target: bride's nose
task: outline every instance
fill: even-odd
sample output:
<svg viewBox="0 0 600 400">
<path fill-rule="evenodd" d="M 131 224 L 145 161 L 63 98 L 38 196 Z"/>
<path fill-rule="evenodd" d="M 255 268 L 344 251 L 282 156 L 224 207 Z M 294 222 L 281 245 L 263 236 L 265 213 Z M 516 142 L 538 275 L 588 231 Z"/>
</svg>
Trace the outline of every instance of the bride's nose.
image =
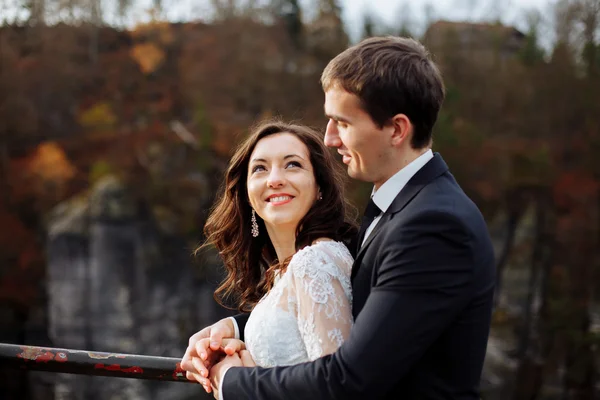
<svg viewBox="0 0 600 400">
<path fill-rule="evenodd" d="M 278 168 L 273 168 L 270 173 L 268 177 L 267 182 L 268 187 L 273 188 L 278 188 L 284 186 L 285 182 L 285 179 L 284 174 L 282 170 Z"/>
</svg>

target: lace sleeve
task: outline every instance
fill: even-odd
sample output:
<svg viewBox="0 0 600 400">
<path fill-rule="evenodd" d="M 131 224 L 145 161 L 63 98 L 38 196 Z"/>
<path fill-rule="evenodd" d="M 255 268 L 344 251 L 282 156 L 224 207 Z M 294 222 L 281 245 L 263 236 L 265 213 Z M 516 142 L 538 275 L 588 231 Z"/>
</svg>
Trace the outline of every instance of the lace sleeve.
<svg viewBox="0 0 600 400">
<path fill-rule="evenodd" d="M 351 289 L 349 276 L 351 267 L 351 259 L 328 254 L 321 249 L 312 249 L 304 253 L 291 265 L 299 329 L 305 345 L 308 357 L 312 360 L 334 352 L 349 335 L 352 324 L 351 303 Z"/>
</svg>

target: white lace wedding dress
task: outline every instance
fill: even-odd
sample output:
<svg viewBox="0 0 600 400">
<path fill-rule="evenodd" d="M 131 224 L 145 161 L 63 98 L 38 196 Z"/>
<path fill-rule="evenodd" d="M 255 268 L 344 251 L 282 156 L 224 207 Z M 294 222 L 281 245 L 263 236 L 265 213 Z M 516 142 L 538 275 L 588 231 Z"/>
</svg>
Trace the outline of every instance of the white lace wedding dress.
<svg viewBox="0 0 600 400">
<path fill-rule="evenodd" d="M 275 276 L 275 282 L 272 288 L 253 309 L 246 324 L 244 334 L 246 346 L 258 366 L 267 367 L 295 364 L 313 360 L 327 354 L 333 353 L 349 335 L 352 322 L 351 305 L 352 301 L 350 276 L 353 259 L 345 244 L 333 241 L 321 241 L 300 250 L 293 256 L 285 272 L 280 276 Z"/>
</svg>

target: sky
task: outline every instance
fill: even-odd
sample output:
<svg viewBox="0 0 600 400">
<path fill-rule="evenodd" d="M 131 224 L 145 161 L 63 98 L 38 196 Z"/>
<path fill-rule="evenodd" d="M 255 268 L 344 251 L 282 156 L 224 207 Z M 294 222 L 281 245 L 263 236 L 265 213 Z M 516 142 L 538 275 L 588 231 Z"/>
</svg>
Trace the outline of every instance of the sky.
<svg viewBox="0 0 600 400">
<path fill-rule="evenodd" d="M 513 25 L 521 29 L 526 30 L 525 10 L 536 8 L 541 12 L 547 14 L 547 8 L 554 0 L 339 0 L 343 13 L 343 18 L 347 26 L 351 38 L 354 42 L 360 38 L 363 18 L 366 12 L 373 14 L 374 18 L 389 26 L 397 27 L 402 20 L 408 18 L 413 22 L 414 30 L 417 35 L 421 34 L 424 29 L 427 14 L 426 9 L 428 5 L 433 5 L 433 14 L 429 18 L 434 20 L 441 19 L 479 21 L 483 19 L 494 20 L 499 17 L 503 23 Z M 204 0 L 162 0 L 169 19 L 174 20 L 201 18 L 208 13 L 210 1 Z M 305 8 L 317 0 L 299 0 Z M 153 0 L 136 0 L 144 6 L 149 7 Z"/>
<path fill-rule="evenodd" d="M 359 35 L 362 28 L 362 17 L 366 12 L 370 12 L 377 18 L 389 25 L 396 25 L 408 13 L 415 24 L 415 30 L 421 28 L 426 20 L 426 8 L 428 4 L 434 4 L 433 20 L 442 19 L 472 21 L 485 19 L 492 20 L 500 16 L 503 23 L 514 25 L 522 29 L 526 29 L 526 21 L 524 17 L 524 10 L 535 8 L 547 14 L 547 8 L 553 0 L 421 0 L 341 0 L 344 19 L 349 29 L 349 33 L 353 36 Z"/>
<path fill-rule="evenodd" d="M 352 41 L 360 39 L 363 17 L 368 11 L 377 21 L 397 29 L 404 19 L 412 21 L 411 30 L 417 35 L 422 34 L 427 20 L 443 19 L 469 21 L 494 20 L 499 18 L 503 23 L 515 26 L 523 31 L 527 29 L 524 10 L 535 8 L 541 11 L 544 18 L 550 22 L 551 18 L 547 11 L 548 6 L 555 0 L 339 0 L 343 13 L 343 17 Z M 203 19 L 210 14 L 210 0 L 162 0 L 165 16 L 172 21 Z M 153 0 L 133 0 L 136 8 L 130 14 L 126 25 L 132 25 L 149 19 L 148 13 L 144 10 L 149 10 Z M 17 0 L 0 0 L 0 14 L 9 15 L 16 9 L 10 5 Z M 305 8 L 317 0 L 299 0 Z M 116 3 L 110 0 L 103 0 L 103 6 L 109 6 Z M 426 9 L 428 4 L 433 9 L 428 19 Z M 244 0 L 248 1 L 262 1 L 260 0 Z"/>
</svg>

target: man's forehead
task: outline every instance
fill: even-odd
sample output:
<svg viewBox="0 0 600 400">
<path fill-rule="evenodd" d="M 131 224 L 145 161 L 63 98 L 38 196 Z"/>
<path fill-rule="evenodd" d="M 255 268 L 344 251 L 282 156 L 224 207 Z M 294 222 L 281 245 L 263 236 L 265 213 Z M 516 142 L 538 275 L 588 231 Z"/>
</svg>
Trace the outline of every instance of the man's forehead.
<svg viewBox="0 0 600 400">
<path fill-rule="evenodd" d="M 336 102 L 353 103 L 359 101 L 358 96 L 343 89 L 337 87 L 333 87 L 325 92 L 325 103 L 330 102 Z"/>
<path fill-rule="evenodd" d="M 353 110 L 358 107 L 360 107 L 360 102 L 357 96 L 342 89 L 335 90 L 331 89 L 325 93 L 324 111 L 326 115 L 335 114 L 340 114 L 344 112 L 344 110 L 348 111 Z"/>
</svg>

